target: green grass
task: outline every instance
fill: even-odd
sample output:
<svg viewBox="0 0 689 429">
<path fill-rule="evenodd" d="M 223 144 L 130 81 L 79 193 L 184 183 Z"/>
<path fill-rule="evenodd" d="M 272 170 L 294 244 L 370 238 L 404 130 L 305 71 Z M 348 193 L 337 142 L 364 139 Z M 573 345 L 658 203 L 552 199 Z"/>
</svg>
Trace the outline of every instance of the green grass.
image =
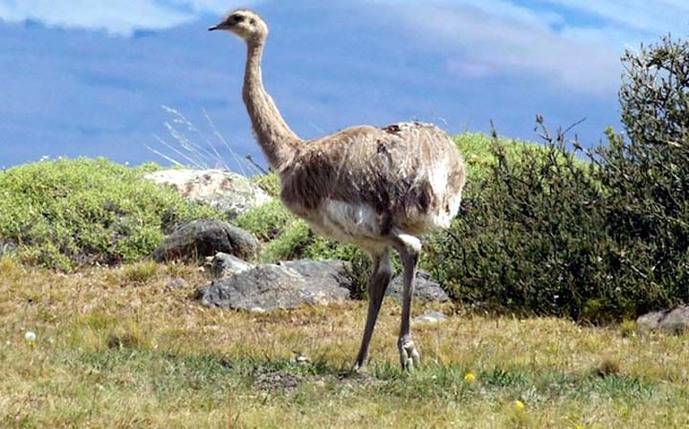
<svg viewBox="0 0 689 429">
<path fill-rule="evenodd" d="M 18 244 L 23 261 L 66 270 L 82 264 L 92 263 L 111 264 L 134 261 L 149 255 L 162 239 L 164 231 L 181 222 L 204 217 L 219 217 L 220 214 L 208 208 L 187 203 L 174 191 L 160 187 L 141 178 L 142 173 L 156 169 L 153 165 L 131 168 L 102 159 L 93 160 L 85 159 L 68 160 L 64 159 L 23 165 L 0 172 L 0 237 Z"/>
<path fill-rule="evenodd" d="M 452 315 L 445 324 L 412 327 L 424 361 L 421 369 L 410 376 L 399 371 L 395 343 L 400 314 L 399 305 L 386 300 L 372 345 L 372 360 L 369 375 L 357 377 L 347 372 L 358 346 L 366 310 L 364 302 L 263 314 L 204 309 L 189 298 L 195 289 L 209 280 L 194 267 L 181 265 L 159 266 L 154 276 L 131 276 L 141 268 L 91 269 L 71 274 L 22 267 L 15 259 L 0 259 L 0 419 L 0 427 L 227 427 L 231 423 L 238 427 L 531 427 L 535 428 L 684 427 L 689 423 L 689 378 L 685 369 L 689 354 L 688 337 L 641 334 L 630 326 L 595 328 L 555 318 L 525 319 L 471 315 L 449 305 L 413 308 L 416 315 L 432 307 Z M 165 286 L 172 278 L 185 278 L 188 287 L 171 291 Z M 28 343 L 23 335 L 29 330 L 37 333 L 36 343 Z M 297 354 L 309 357 L 307 364 L 295 363 Z M 464 380 L 468 371 L 476 375 L 473 382 Z M 515 407 L 515 401 L 523 402 L 524 410 Z"/>
</svg>

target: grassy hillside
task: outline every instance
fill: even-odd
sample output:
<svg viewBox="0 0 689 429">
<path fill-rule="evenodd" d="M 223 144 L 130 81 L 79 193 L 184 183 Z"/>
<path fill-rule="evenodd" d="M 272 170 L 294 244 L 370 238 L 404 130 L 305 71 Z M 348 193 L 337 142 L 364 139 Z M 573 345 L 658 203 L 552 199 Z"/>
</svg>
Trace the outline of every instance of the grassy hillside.
<svg viewBox="0 0 689 429">
<path fill-rule="evenodd" d="M 531 427 L 535 428 L 686 427 L 689 422 L 689 379 L 685 368 L 689 353 L 687 337 L 636 334 L 632 326 L 600 328 L 581 326 L 566 320 L 550 318 L 518 319 L 510 317 L 493 318 L 457 313 L 442 325 L 413 327 L 425 363 L 420 371 L 408 376 L 399 371 L 395 345 L 400 306 L 386 300 L 372 345 L 372 363 L 369 376 L 353 377 L 346 374 L 357 349 L 366 309 L 363 302 L 263 315 L 204 309 L 189 298 L 195 287 L 206 280 L 194 267 L 143 263 L 115 269 L 89 269 L 76 274 L 61 275 L 42 269 L 27 269 L 8 258 L 0 260 L 0 420 L 0 427 L 257 427 L 264 428 L 303 427 Z M 182 277 L 188 284 L 174 291 L 165 287 L 171 279 Z M 27 331 L 36 333 L 36 342 L 25 341 Z M 310 359 L 302 365 L 295 362 L 297 354 Z M 414 314 L 424 312 L 423 306 L 416 306 Z M 452 307 L 441 307 L 446 312 L 453 313 Z"/>
</svg>

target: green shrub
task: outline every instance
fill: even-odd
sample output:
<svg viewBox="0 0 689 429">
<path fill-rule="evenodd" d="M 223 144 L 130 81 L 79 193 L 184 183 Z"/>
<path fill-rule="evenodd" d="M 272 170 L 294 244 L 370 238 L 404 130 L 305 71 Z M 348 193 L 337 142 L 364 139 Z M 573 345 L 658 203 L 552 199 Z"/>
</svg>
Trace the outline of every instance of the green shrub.
<svg viewBox="0 0 689 429">
<path fill-rule="evenodd" d="M 175 191 L 159 187 L 139 177 L 145 172 L 153 170 L 156 166 L 148 165 L 133 169 L 101 159 L 93 160 L 86 159 L 68 160 L 63 159 L 24 165 L 0 172 L 0 237 L 18 244 L 23 260 L 54 268 L 67 269 L 86 263 L 114 264 L 133 261 L 150 254 L 162 239 L 164 231 L 169 231 L 178 223 L 205 217 L 220 217 L 219 213 L 211 209 L 185 202 Z"/>
<path fill-rule="evenodd" d="M 250 210 L 245 213 L 238 216 L 234 221 L 235 225 L 252 233 L 260 240 L 266 242 L 271 240 L 277 237 L 284 232 L 287 227 L 295 221 L 295 217 L 290 213 L 278 199 L 271 202 Z"/>
<path fill-rule="evenodd" d="M 275 173 L 270 173 L 257 176 L 253 179 L 255 183 L 272 197 L 279 197 L 280 191 L 280 181 L 278 175 Z"/>
<path fill-rule="evenodd" d="M 503 144 L 496 141 L 492 150 L 497 161 L 490 167 L 491 173 L 468 188 L 463 211 L 447 233 L 439 233 L 430 239 L 427 258 L 431 272 L 455 298 L 465 303 L 512 311 L 562 315 L 579 317 L 588 295 L 584 290 L 598 283 L 597 274 L 604 270 L 605 261 L 598 258 L 608 243 L 605 239 L 604 215 L 597 203 L 602 196 L 592 174 L 593 165 L 583 163 L 557 143 L 538 148 L 525 146 L 518 157 L 508 157 Z"/>
<path fill-rule="evenodd" d="M 656 45 L 641 49 L 638 53 L 627 52 L 623 58 L 626 72 L 620 94 L 623 121 L 629 139 L 609 133 L 610 146 L 599 149 L 602 184 L 611 191 L 607 201 L 611 208 L 608 221 L 619 246 L 620 264 L 646 285 L 652 285 L 659 301 L 672 305 L 689 300 L 689 41 L 674 41 L 668 37 Z"/>
<path fill-rule="evenodd" d="M 588 154 L 590 162 L 581 161 L 581 146 L 568 149 L 563 134 L 547 139 L 547 144 L 541 149 L 526 148 L 519 157 L 510 157 L 502 144 L 496 143 L 492 150 L 496 162 L 488 164 L 489 174 L 478 177 L 467 189 L 463 215 L 454 222 L 449 232 L 432 237 L 428 259 L 432 272 L 456 298 L 467 304 L 517 312 L 556 315 L 598 321 L 632 318 L 640 313 L 689 301 L 689 83 L 689 45 L 665 39 L 661 44 L 634 53 L 628 52 L 623 59 L 626 72 L 620 98 L 628 141 L 609 130 L 609 142 Z"/>
</svg>

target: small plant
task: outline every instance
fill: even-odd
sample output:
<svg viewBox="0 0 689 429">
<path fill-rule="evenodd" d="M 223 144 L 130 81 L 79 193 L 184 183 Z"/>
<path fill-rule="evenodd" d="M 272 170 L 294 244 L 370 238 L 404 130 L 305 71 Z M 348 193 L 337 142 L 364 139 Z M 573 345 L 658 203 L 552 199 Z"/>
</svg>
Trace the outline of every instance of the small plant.
<svg viewBox="0 0 689 429">
<path fill-rule="evenodd" d="M 620 363 L 617 360 L 609 358 L 604 358 L 600 363 L 594 372 L 600 377 L 605 377 L 619 375 L 621 371 Z"/>
<path fill-rule="evenodd" d="M 258 207 L 238 216 L 234 221 L 235 225 L 252 233 L 260 240 L 266 242 L 274 239 L 282 234 L 290 226 L 294 226 L 296 219 L 284 206 L 278 199 Z"/>
<path fill-rule="evenodd" d="M 639 330 L 638 326 L 636 322 L 632 320 L 625 320 L 619 324 L 619 328 L 620 334 L 625 338 L 631 337 L 637 334 L 638 330 Z"/>
<path fill-rule="evenodd" d="M 178 167 L 191 167 L 199 169 L 219 169 L 231 171 L 226 159 L 231 159 L 242 174 L 246 175 L 244 167 L 250 167 L 254 168 L 252 164 L 240 158 L 223 135 L 218 130 L 211 118 L 205 110 L 203 112 L 208 128 L 205 132 L 200 129 L 180 111 L 174 108 L 163 105 L 162 109 L 169 115 L 170 120 L 163 123 L 169 134 L 169 140 L 156 135 L 155 138 L 160 146 L 156 148 L 146 145 L 145 146 L 149 151 Z"/>
<path fill-rule="evenodd" d="M 125 266 L 123 269 L 123 278 L 128 282 L 142 284 L 146 283 L 155 277 L 158 273 L 159 265 L 153 261 L 145 261 Z"/>
</svg>

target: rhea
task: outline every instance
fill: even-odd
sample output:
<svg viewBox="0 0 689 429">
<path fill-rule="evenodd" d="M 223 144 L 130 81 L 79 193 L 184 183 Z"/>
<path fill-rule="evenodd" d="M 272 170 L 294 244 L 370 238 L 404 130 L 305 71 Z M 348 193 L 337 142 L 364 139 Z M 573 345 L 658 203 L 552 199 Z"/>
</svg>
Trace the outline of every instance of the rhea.
<svg viewBox="0 0 689 429">
<path fill-rule="evenodd" d="M 465 181 L 465 169 L 463 160 L 451 138 L 444 132 L 432 125 L 418 122 L 402 123 L 381 127 L 367 125 L 352 127 L 318 139 L 304 140 L 297 136 L 286 123 L 263 84 L 261 68 L 262 57 L 269 30 L 264 20 L 257 13 L 244 9 L 229 12 L 221 22 L 208 30 L 227 30 L 245 40 L 248 50 L 243 88 L 243 97 L 255 135 L 271 167 L 279 176 L 281 184 L 281 200 L 290 211 L 307 222 L 315 231 L 336 240 L 355 244 L 368 253 L 374 263 L 368 286 L 368 312 L 361 345 L 353 368 L 358 371 L 366 367 L 370 343 L 382 301 L 392 275 L 390 256 L 391 249 L 398 252 L 403 268 L 402 308 L 398 347 L 402 368 L 410 370 L 419 365 L 420 356 L 412 339 L 410 328 L 411 307 L 418 261 L 422 247 L 421 236 L 439 228 L 446 228 L 457 214 Z"/>
</svg>

